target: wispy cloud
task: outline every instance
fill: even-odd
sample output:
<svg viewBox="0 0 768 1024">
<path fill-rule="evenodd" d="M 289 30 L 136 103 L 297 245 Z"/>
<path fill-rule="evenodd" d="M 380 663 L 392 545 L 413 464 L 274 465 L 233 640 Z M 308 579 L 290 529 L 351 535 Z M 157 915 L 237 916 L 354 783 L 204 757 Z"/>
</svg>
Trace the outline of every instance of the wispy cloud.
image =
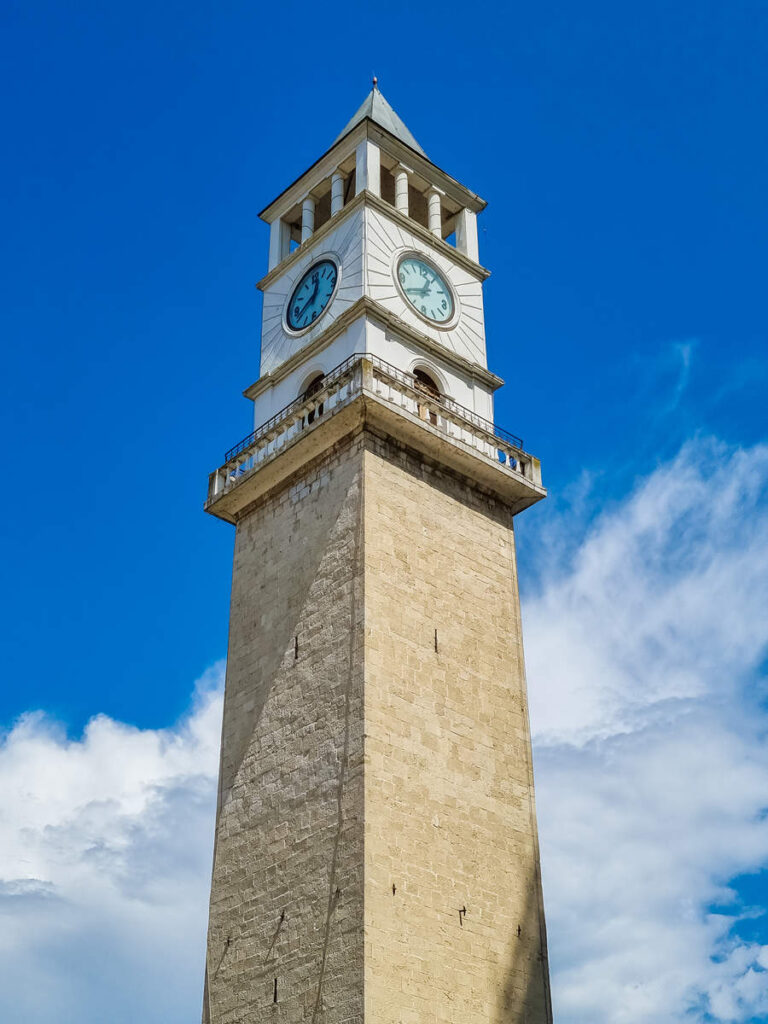
<svg viewBox="0 0 768 1024">
<path fill-rule="evenodd" d="M 672 351 L 677 362 L 677 376 L 671 400 L 666 410 L 669 414 L 676 408 L 684 395 L 689 383 L 693 354 L 698 343 L 694 338 L 683 341 L 673 342 Z"/>
</svg>

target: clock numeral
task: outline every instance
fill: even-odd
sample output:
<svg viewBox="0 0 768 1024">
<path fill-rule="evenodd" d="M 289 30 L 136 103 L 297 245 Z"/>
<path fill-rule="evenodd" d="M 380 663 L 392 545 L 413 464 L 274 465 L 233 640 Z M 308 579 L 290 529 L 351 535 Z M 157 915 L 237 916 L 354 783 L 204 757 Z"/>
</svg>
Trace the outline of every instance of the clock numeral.
<svg viewBox="0 0 768 1024">
<path fill-rule="evenodd" d="M 443 310 L 446 310 L 447 308 L 447 302 L 444 298 L 441 303 L 441 306 Z"/>
</svg>

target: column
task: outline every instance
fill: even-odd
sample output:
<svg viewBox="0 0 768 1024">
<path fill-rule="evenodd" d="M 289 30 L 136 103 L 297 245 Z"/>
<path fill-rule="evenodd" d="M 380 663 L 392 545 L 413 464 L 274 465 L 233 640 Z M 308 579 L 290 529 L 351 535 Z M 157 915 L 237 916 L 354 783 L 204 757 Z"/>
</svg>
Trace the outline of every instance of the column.
<svg viewBox="0 0 768 1024">
<path fill-rule="evenodd" d="M 356 195 L 366 189 L 379 197 L 381 193 L 380 184 L 380 152 L 377 146 L 367 139 L 358 144 L 356 151 Z"/>
<path fill-rule="evenodd" d="M 477 224 L 476 213 L 470 209 L 464 208 L 457 215 L 455 224 L 456 248 L 475 262 L 479 262 L 479 254 Z"/>
<path fill-rule="evenodd" d="M 308 240 L 312 235 L 314 231 L 315 211 L 315 199 L 308 195 L 304 200 L 302 206 L 302 219 L 301 238 L 302 244 Z"/>
<path fill-rule="evenodd" d="M 338 170 L 333 173 L 331 181 L 331 216 L 335 215 L 343 208 L 344 202 L 344 184 L 345 178 L 341 171 Z"/>
<path fill-rule="evenodd" d="M 271 270 L 287 257 L 290 247 L 290 230 L 289 225 L 279 218 L 271 223 L 270 228 L 269 254 L 268 269 Z"/>
<path fill-rule="evenodd" d="M 430 232 L 439 238 L 443 237 L 442 236 L 441 197 L 444 193 L 432 186 L 427 194 L 428 212 L 428 227 Z"/>
<path fill-rule="evenodd" d="M 409 181 L 409 176 L 412 172 L 410 169 L 399 163 L 394 169 L 395 187 L 395 208 L 406 216 L 409 216 L 409 197 L 408 193 Z"/>
</svg>

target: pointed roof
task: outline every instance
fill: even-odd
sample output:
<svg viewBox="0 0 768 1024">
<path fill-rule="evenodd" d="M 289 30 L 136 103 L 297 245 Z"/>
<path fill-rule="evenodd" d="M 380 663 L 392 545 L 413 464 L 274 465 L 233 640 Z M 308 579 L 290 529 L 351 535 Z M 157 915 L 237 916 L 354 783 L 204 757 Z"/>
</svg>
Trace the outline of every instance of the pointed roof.
<svg viewBox="0 0 768 1024">
<path fill-rule="evenodd" d="M 426 154 L 415 138 L 379 90 L 375 78 L 373 88 L 361 106 L 334 141 L 334 145 L 352 130 L 355 126 L 366 118 L 369 118 L 411 148 L 426 157 Z"/>
</svg>

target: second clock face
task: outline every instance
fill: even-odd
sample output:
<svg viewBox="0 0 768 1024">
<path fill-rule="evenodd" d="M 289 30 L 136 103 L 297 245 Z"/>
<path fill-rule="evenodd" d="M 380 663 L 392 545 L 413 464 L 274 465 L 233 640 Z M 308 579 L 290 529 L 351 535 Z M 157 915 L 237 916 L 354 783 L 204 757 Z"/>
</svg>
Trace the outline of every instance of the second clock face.
<svg viewBox="0 0 768 1024">
<path fill-rule="evenodd" d="M 337 283 L 338 271 L 336 264 L 330 258 L 314 264 L 301 278 L 292 293 L 286 315 L 286 320 L 289 328 L 294 331 L 301 331 L 310 326 L 324 312 L 332 297 Z"/>
<path fill-rule="evenodd" d="M 416 256 L 406 256 L 398 263 L 397 274 L 401 289 L 408 300 L 421 315 L 439 324 L 446 323 L 453 317 L 454 311 L 453 294 L 445 278 L 430 264 Z"/>
</svg>

